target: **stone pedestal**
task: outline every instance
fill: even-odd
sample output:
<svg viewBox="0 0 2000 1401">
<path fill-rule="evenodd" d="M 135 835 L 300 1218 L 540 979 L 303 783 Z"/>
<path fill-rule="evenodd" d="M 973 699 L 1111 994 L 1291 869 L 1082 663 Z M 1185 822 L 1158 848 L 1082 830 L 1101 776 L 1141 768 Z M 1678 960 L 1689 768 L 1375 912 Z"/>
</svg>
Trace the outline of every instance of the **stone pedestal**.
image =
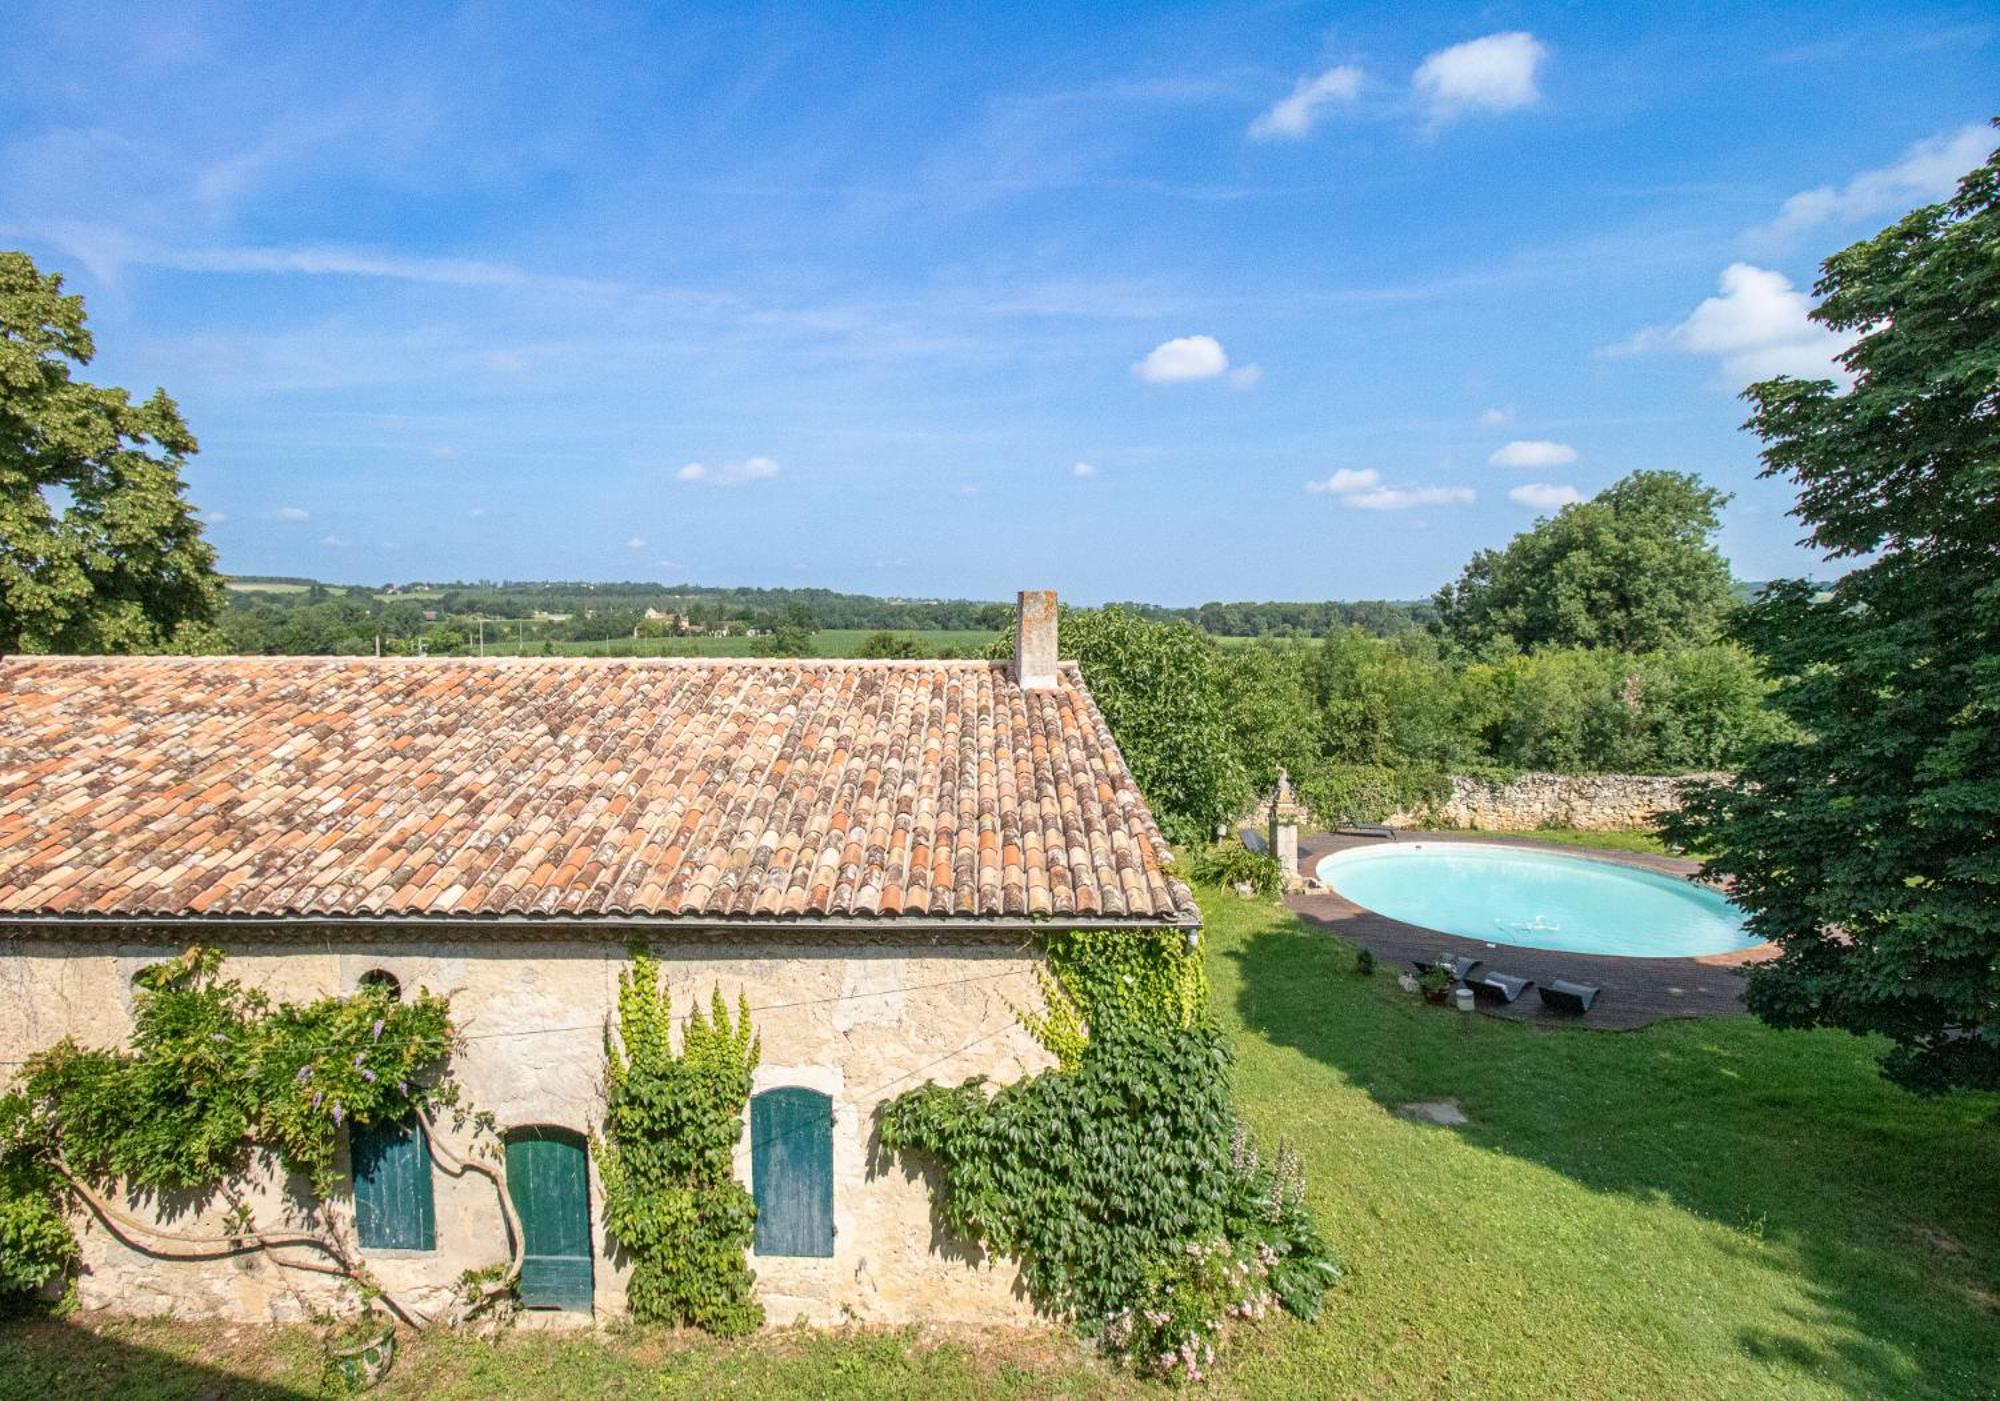
<svg viewBox="0 0 2000 1401">
<path fill-rule="evenodd" d="M 1303 883 L 1298 863 L 1298 832 L 1300 819 L 1305 813 L 1304 807 L 1296 801 L 1287 771 L 1281 767 L 1278 771 L 1277 784 L 1267 808 L 1267 831 L 1268 849 L 1280 864 L 1287 891 L 1297 890 Z"/>
</svg>

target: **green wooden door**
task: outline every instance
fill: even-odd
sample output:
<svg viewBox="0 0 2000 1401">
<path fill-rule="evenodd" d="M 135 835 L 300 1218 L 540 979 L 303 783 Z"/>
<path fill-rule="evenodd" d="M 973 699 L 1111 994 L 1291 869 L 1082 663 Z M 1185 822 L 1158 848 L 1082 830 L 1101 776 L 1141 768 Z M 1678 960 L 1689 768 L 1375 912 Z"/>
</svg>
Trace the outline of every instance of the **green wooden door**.
<svg viewBox="0 0 2000 1401">
<path fill-rule="evenodd" d="M 593 1270 L 586 1148 L 581 1136 L 564 1129 L 538 1127 L 514 1131 L 508 1139 L 506 1154 L 507 1180 L 514 1207 L 522 1222 L 525 1256 L 519 1284 L 522 1304 L 530 1308 L 589 1310 L 592 1306 Z"/>
<path fill-rule="evenodd" d="M 434 1204 L 429 1155 L 421 1129 L 413 1117 L 397 1122 L 355 1128 L 350 1136 L 357 1236 L 363 1248 L 425 1250 L 434 1249 Z"/>
<path fill-rule="evenodd" d="M 751 1102 L 753 1189 L 758 1214 L 755 1229 L 755 1248 L 759 1255 L 826 1257 L 833 1255 L 832 1100 L 825 1094 L 805 1088 L 782 1087 L 759 1094 Z"/>
</svg>

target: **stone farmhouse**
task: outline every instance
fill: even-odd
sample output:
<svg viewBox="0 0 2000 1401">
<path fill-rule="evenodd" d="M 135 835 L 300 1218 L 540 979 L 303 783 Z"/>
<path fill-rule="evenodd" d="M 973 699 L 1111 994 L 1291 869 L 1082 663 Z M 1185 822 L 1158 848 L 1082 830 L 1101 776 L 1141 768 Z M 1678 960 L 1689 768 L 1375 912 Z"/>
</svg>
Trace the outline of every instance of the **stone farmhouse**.
<svg viewBox="0 0 2000 1401">
<path fill-rule="evenodd" d="M 737 1170 L 761 1204 L 752 1264 L 770 1321 L 1016 1321 L 1029 1312 L 1012 1266 L 971 1256 L 934 1222 L 928 1183 L 871 1147 L 877 1104 L 925 1080 L 1016 1079 L 1049 1063 L 1015 1013 L 1037 1002 L 1037 938 L 1050 930 L 1146 927 L 1193 933 L 1199 913 L 1075 664 L 1059 663 L 1054 594 L 1022 594 L 1014 661 L 13 657 L 0 664 L 0 1075 L 63 1036 L 114 1047 L 130 1035 L 134 973 L 199 941 L 224 949 L 232 977 L 294 1001 L 351 991 L 368 978 L 448 996 L 464 1043 L 452 1066 L 470 1106 L 495 1116 L 524 1239 L 523 1304 L 570 1323 L 623 1311 L 623 1265 L 604 1228 L 590 1137 L 603 1107 L 603 1034 L 632 940 L 646 941 L 667 970 L 676 1008 L 742 991 L 763 1046 Z M 509 1238 L 495 1182 L 447 1167 L 468 1142 L 436 1143 L 412 1124 L 370 1131 L 342 1149 L 347 1196 L 326 1205 L 353 1229 L 371 1273 L 402 1299 L 441 1307 L 463 1271 L 507 1259 Z M 162 1259 L 145 1236 L 79 1213 L 84 1310 L 283 1320 L 331 1302 L 336 1283 L 252 1251 L 195 1261 Z M 260 1226 L 295 1216 L 306 1183 L 267 1180 L 249 1201 Z M 220 1215 L 147 1216 L 185 1230 Z"/>
</svg>

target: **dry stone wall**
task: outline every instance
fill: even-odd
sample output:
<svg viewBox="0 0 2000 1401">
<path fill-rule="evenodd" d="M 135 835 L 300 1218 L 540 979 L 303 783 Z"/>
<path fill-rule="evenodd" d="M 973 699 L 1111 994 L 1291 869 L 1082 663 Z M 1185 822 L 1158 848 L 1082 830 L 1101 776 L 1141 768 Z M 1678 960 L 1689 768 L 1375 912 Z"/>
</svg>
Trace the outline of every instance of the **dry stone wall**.
<svg viewBox="0 0 2000 1401">
<path fill-rule="evenodd" d="M 1646 826 L 1659 813 L 1679 808 L 1679 785 L 1691 780 L 1722 779 L 1728 775 L 1715 773 L 1677 776 L 1625 775 L 1574 775 L 1530 771 L 1505 784 L 1459 775 L 1450 777 L 1451 794 L 1440 803 L 1391 815 L 1389 823 L 1398 826 L 1428 826 L 1482 830 L 1524 830 L 1553 827 L 1587 831 L 1620 830 Z"/>
</svg>

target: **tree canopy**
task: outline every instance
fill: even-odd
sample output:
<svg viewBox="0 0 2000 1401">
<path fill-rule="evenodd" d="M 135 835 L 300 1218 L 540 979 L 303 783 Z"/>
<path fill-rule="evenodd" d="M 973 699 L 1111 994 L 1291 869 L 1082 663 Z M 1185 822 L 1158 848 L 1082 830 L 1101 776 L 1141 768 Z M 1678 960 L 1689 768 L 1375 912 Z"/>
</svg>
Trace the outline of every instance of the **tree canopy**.
<svg viewBox="0 0 2000 1401">
<path fill-rule="evenodd" d="M 94 386 L 74 374 L 95 355 L 81 297 L 63 294 L 60 276 L 42 274 L 24 253 L 0 250 L 0 651 L 139 652 L 206 650 L 220 644 L 211 622 L 222 596 L 213 553 L 184 497 L 181 467 L 198 446 L 163 389 L 137 405 L 123 388 Z"/>
<path fill-rule="evenodd" d="M 1062 609 L 1060 617 L 1061 654 L 1076 661 L 1131 770 L 1167 837 L 1178 842 L 1204 842 L 1245 803 L 1251 793 L 1232 743 L 1232 725 L 1223 672 L 1214 642 L 1187 622 L 1155 622 L 1114 605 L 1100 610 Z M 1011 636 L 995 648 L 1011 648 Z"/>
<path fill-rule="evenodd" d="M 1714 852 L 1709 871 L 1729 878 L 1755 929 L 1783 952 L 1751 975 L 1750 1006 L 1775 1026 L 1830 1026 L 1891 1039 L 1885 1072 L 1913 1090 L 2000 1089 L 2000 411 L 2000 151 L 1963 179 L 1953 199 L 1917 210 L 1880 234 L 1828 259 L 1817 287 L 1819 324 L 1860 337 L 1842 358 L 1853 385 L 1779 377 L 1748 389 L 1767 474 L 1793 480 L 1811 542 L 1833 557 L 1866 560 L 1824 594 L 1801 580 L 1770 589 L 1742 615 L 1738 629 L 1777 683 L 1771 702 L 1799 726 L 1801 737 L 1756 746 L 1731 784 L 1701 790 L 1671 829 L 1675 838 Z"/>
<path fill-rule="evenodd" d="M 1711 541 L 1728 496 L 1707 486 L 1691 473 L 1639 470 L 1589 500 L 1568 506 L 1499 549 L 1478 552 L 1457 581 L 1435 595 L 1439 632 L 1455 645 L 1474 652 L 1509 642 L 1524 650 L 1551 647 L 1606 647 L 1643 652 L 1707 643 L 1718 635 L 1733 601 L 1728 565 Z"/>
</svg>

